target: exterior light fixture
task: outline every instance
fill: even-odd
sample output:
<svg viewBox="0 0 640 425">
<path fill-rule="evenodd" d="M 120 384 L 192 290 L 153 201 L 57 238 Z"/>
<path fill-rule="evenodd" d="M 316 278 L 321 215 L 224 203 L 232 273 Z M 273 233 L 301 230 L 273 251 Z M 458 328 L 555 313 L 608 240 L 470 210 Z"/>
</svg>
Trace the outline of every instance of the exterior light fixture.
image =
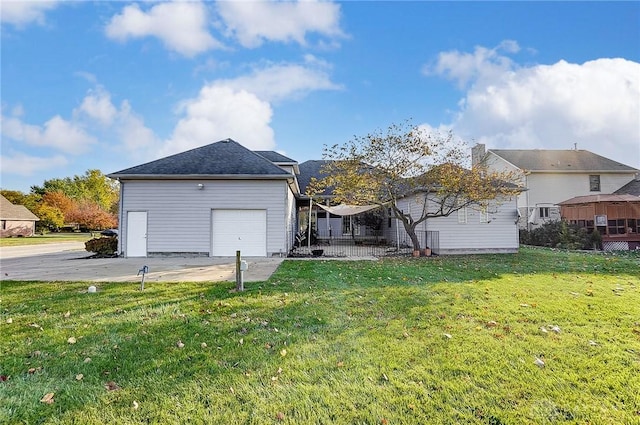
<svg viewBox="0 0 640 425">
<path fill-rule="evenodd" d="M 197 184 L 198 191 L 199 190 L 203 190 L 204 188 L 204 184 L 201 183 Z"/>
</svg>

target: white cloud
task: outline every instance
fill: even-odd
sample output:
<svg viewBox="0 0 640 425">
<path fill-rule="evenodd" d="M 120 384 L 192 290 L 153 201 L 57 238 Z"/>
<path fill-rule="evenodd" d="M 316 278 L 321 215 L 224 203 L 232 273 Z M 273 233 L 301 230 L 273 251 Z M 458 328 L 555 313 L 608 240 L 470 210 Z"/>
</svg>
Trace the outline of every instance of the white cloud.
<svg viewBox="0 0 640 425">
<path fill-rule="evenodd" d="M 120 41 L 125 41 L 130 38 L 140 38 L 150 36 L 158 37 L 169 49 L 188 57 L 192 57 L 207 50 L 222 47 L 221 43 L 212 37 L 207 28 L 208 14 L 206 6 L 199 2 L 171 2 L 156 4 L 146 12 L 140 9 L 138 4 L 126 6 L 119 15 L 114 16 L 106 26 L 105 30 L 107 37 Z"/>
<path fill-rule="evenodd" d="M 275 102 L 291 98 L 300 98 L 312 91 L 321 90 L 341 90 L 341 86 L 332 82 L 328 73 L 329 65 L 311 56 L 305 58 L 306 64 L 278 64 L 270 65 L 261 69 L 255 69 L 251 74 L 228 80 L 219 80 L 217 83 L 231 88 L 235 90 L 245 90 L 254 94 L 264 100 Z"/>
<path fill-rule="evenodd" d="M 76 113 L 83 113 L 104 125 L 111 125 L 118 111 L 112 103 L 110 93 L 100 86 L 99 86 L 94 90 L 90 91 L 88 95 L 84 98 L 80 108 L 73 112 Z"/>
<path fill-rule="evenodd" d="M 477 80 L 492 79 L 503 74 L 514 67 L 514 62 L 509 58 L 500 54 L 500 52 L 513 53 L 519 52 L 520 48 L 517 42 L 510 40 L 505 40 L 496 47 L 491 49 L 481 46 L 477 46 L 472 54 L 457 51 L 457 50 L 440 53 L 435 64 L 426 65 L 423 69 L 423 73 L 427 75 L 440 75 L 458 83 L 459 87 L 463 87 L 473 80 Z"/>
<path fill-rule="evenodd" d="M 16 141 L 23 142 L 29 145 L 51 148 L 75 155 L 87 152 L 97 141 L 94 137 L 88 134 L 77 124 L 73 122 L 65 120 L 58 115 L 47 121 L 43 126 L 27 124 L 18 118 L 14 117 L 7 117 L 3 116 L 2 134 L 7 137 Z"/>
<path fill-rule="evenodd" d="M 158 141 L 157 137 L 152 130 L 145 126 L 144 120 L 133 111 L 128 101 L 122 102 L 118 115 L 117 131 L 121 143 L 125 149 L 131 152 L 150 148 L 156 145 Z"/>
<path fill-rule="evenodd" d="M 236 37 L 242 46 L 252 48 L 260 46 L 264 41 L 295 42 L 302 45 L 306 45 L 306 37 L 308 33 L 316 33 L 328 37 L 342 37 L 343 33 L 339 24 L 341 12 L 339 4 L 330 2 L 318 1 L 277 2 L 257 1 L 246 2 L 242 1 L 222 1 L 217 3 L 218 11 L 226 26 L 229 35 Z"/>
<path fill-rule="evenodd" d="M 599 59 L 579 64 L 560 61 L 554 64 L 519 67 L 508 58 L 477 48 L 472 62 L 466 54 L 439 55 L 443 62 L 438 62 L 432 69 L 439 74 L 457 81 L 470 83 L 451 126 L 457 134 L 466 139 L 484 143 L 490 148 L 533 149 L 572 149 L 576 142 L 579 149 L 585 149 L 631 166 L 640 167 L 640 63 L 622 59 Z M 462 59 L 458 64 L 452 58 L 456 56 Z"/>
<path fill-rule="evenodd" d="M 204 86 L 201 90 L 197 98 L 188 100 L 182 103 L 180 109 L 185 115 L 177 124 L 170 139 L 166 141 L 164 146 L 158 156 L 164 156 L 228 138 L 232 138 L 250 149 L 267 150 L 273 149 L 275 145 L 274 133 L 270 125 L 273 112 L 270 104 L 260 99 L 253 94 L 243 90 L 237 90 L 214 83 Z"/>
<path fill-rule="evenodd" d="M 21 28 L 31 23 L 35 23 L 41 25 L 45 25 L 45 13 L 57 7 L 59 2 L 54 0 L 44 1 L 23 1 L 17 0 L 13 1 L 3 0 L 0 3 L 0 22 L 11 24 L 19 28 Z"/>
<path fill-rule="evenodd" d="M 64 156 L 58 155 L 51 157 L 39 157 L 31 156 L 20 153 L 17 153 L 13 155 L 0 155 L 0 163 L 3 173 L 24 176 L 30 176 L 43 171 L 58 169 L 67 165 L 68 161 Z"/>
</svg>

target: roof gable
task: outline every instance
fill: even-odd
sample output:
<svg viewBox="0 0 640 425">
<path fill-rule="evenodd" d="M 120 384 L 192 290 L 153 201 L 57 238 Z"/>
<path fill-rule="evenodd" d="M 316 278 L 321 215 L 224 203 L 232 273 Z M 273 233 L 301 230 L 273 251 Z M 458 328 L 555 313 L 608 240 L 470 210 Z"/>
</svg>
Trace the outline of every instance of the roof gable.
<svg viewBox="0 0 640 425">
<path fill-rule="evenodd" d="M 297 161 L 296 161 L 277 152 L 273 151 L 252 151 L 262 156 L 270 161 L 274 163 L 281 164 L 297 164 Z"/>
<path fill-rule="evenodd" d="M 633 195 L 639 197 L 640 197 L 640 179 L 634 179 L 614 192 L 616 194 L 624 194 Z"/>
<path fill-rule="evenodd" d="M 523 170 L 546 172 L 618 172 L 631 173 L 639 171 L 634 168 L 585 150 L 516 150 L 492 149 L 488 151 L 494 154 L 517 167 Z"/>
<path fill-rule="evenodd" d="M 0 195 L 0 218 L 3 220 L 9 220 L 32 221 L 39 221 L 40 219 L 23 205 L 16 205 L 7 200 L 4 196 Z"/>
<path fill-rule="evenodd" d="M 313 177 L 320 180 L 327 176 L 321 172 L 323 167 L 332 161 L 324 160 L 309 160 L 300 164 L 299 165 L 300 173 L 298 176 L 298 182 L 301 194 L 306 194 L 307 189 Z M 329 196 L 333 193 L 331 188 L 326 188 L 324 192 L 319 194 L 321 196 Z"/>
<path fill-rule="evenodd" d="M 277 178 L 292 178 L 291 174 L 276 165 L 268 159 L 261 155 L 248 149 L 231 139 L 227 139 L 126 169 L 107 175 L 113 178 L 183 178 L 191 176 L 208 177 L 223 176 L 231 179 L 235 176 Z"/>
</svg>

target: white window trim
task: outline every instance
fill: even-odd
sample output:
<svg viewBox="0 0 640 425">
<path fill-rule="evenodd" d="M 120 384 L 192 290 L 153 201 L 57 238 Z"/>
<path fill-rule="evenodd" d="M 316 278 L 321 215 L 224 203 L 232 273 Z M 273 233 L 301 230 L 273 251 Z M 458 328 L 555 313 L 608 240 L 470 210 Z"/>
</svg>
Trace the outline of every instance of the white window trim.
<svg viewBox="0 0 640 425">
<path fill-rule="evenodd" d="M 458 210 L 458 223 L 461 224 L 466 224 L 467 222 L 467 208 L 465 207 L 463 207 Z"/>
</svg>

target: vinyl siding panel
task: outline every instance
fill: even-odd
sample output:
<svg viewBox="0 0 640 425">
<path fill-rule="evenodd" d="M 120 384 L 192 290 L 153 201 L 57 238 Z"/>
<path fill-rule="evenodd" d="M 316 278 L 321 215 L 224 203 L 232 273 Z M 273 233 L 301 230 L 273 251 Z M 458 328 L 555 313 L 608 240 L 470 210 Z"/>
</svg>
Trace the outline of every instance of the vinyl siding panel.
<svg viewBox="0 0 640 425">
<path fill-rule="evenodd" d="M 466 208 L 466 213 L 459 214 L 455 212 L 447 217 L 430 218 L 418 226 L 417 231 L 439 231 L 439 254 L 489 253 L 508 252 L 517 252 L 519 245 L 518 227 L 516 223 L 517 213 L 515 197 L 499 202 L 490 202 L 487 211 L 487 222 L 482 222 L 480 207 Z M 398 202 L 398 207 L 404 211 L 414 211 L 416 217 L 423 205 L 414 197 L 409 197 Z M 406 239 L 406 233 L 401 222 L 394 219 L 389 237 L 394 238 L 395 226 L 399 226 L 400 240 Z M 435 212 L 435 204 L 428 209 Z M 460 220 L 463 216 L 467 220 Z"/>
<path fill-rule="evenodd" d="M 266 181 L 244 180 L 131 180 L 122 182 L 121 204 L 121 240 L 127 240 L 124 236 L 127 230 L 126 215 L 127 211 L 146 211 L 148 215 L 147 247 L 149 253 L 190 253 L 209 254 L 211 249 L 211 210 L 216 209 L 263 209 L 267 211 L 267 254 L 279 252 L 286 249 L 286 233 L 285 222 L 287 203 L 286 197 L 287 185 L 285 180 Z M 197 189 L 200 182 L 205 186 L 202 190 Z M 120 246 L 121 251 L 125 251 L 126 246 Z"/>
</svg>

